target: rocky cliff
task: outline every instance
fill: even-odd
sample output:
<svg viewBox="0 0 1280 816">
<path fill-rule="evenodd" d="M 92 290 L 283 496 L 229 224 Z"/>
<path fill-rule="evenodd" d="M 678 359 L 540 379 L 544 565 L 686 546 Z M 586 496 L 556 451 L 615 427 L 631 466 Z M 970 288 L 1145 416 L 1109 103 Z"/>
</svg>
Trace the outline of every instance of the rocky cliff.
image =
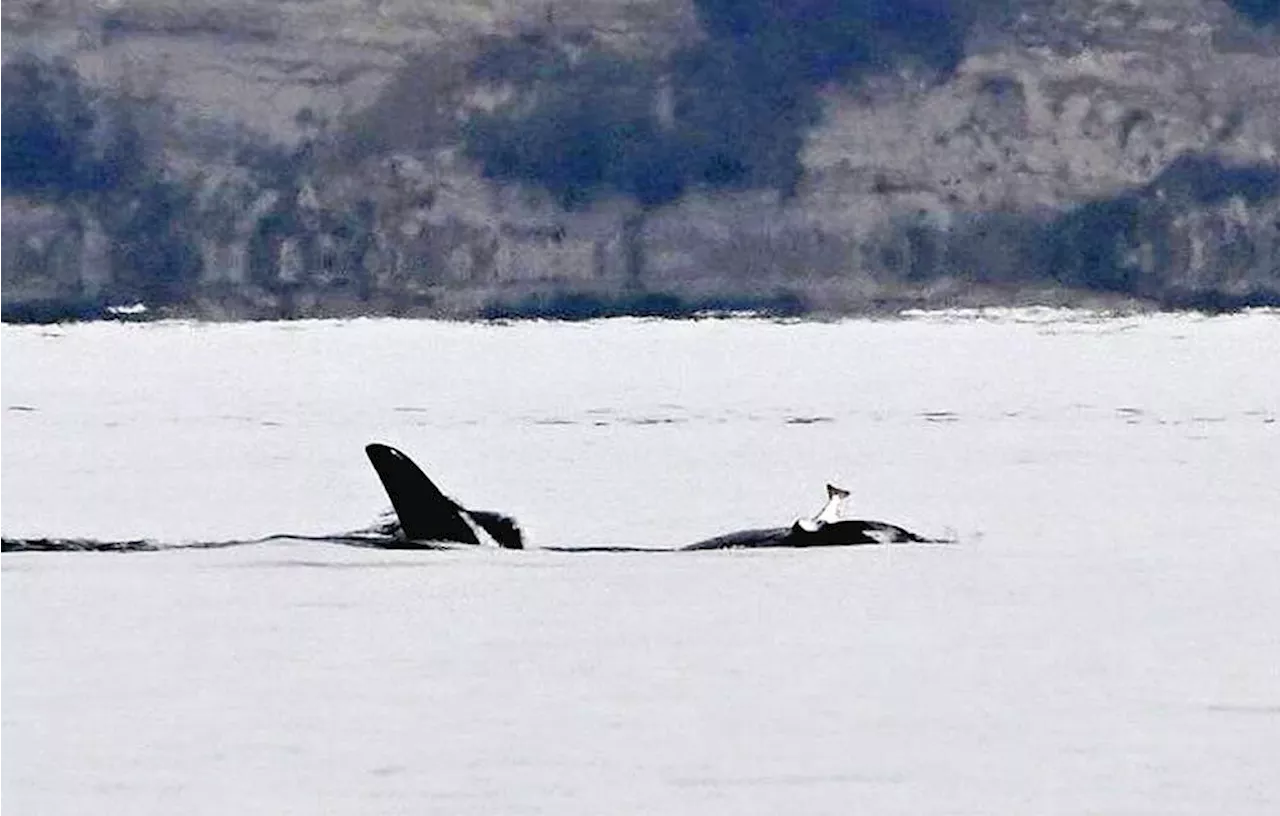
<svg viewBox="0 0 1280 816">
<path fill-rule="evenodd" d="M 209 316 L 380 312 L 465 315 L 751 306 L 844 313 L 896 306 L 1121 297 L 1171 305 L 1223 306 L 1280 302 L 1280 33 L 1215 0 L 1026 0 L 979 19 L 967 30 L 963 58 L 941 78 L 903 68 L 821 85 L 818 122 L 803 132 L 801 179 L 790 191 L 693 185 L 674 200 L 648 207 L 619 192 L 571 208 L 535 185 L 497 182 L 445 133 L 458 125 L 459 110 L 495 105 L 505 91 L 458 67 L 467 44 L 537 28 L 577 32 L 621 54 L 661 55 L 701 37 L 697 8 L 680 0 L 414 3 L 407 0 L 114 0 L 12 0 L 3 4 L 5 64 L 18 55 L 65 56 L 88 86 L 130 101 L 142 149 L 155 158 L 146 182 L 104 195 L 6 189 L 4 204 L 4 297 L 7 317 L 48 315 L 48 304 L 146 300 Z M 162 267 L 160 284 L 135 270 Z"/>
</svg>

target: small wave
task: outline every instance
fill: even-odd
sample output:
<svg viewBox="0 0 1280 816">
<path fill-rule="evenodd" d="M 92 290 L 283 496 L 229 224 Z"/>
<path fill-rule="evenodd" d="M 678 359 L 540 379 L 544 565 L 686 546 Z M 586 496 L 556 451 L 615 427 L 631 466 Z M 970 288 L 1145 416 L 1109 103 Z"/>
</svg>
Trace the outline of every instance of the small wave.
<svg viewBox="0 0 1280 816">
<path fill-rule="evenodd" d="M 926 421 L 937 423 L 945 423 L 958 422 L 960 419 L 959 415 L 951 411 L 945 410 L 935 410 L 933 411 L 923 411 L 917 415 Z"/>
<path fill-rule="evenodd" d="M 8 553 L 31 552 L 109 552 L 120 553 L 215 549 L 290 541 L 327 543 L 393 549 L 404 546 L 400 540 L 384 533 L 361 531 L 329 535 L 274 534 L 254 539 L 185 542 L 166 542 L 147 538 L 111 540 L 84 538 L 63 538 L 49 537 L 0 539 L 0 552 Z M 434 549 L 434 547 L 414 544 L 413 549 Z"/>
<path fill-rule="evenodd" d="M 670 416 L 628 416 L 609 419 L 596 415 L 581 419 L 558 416 L 549 417 L 531 418 L 526 421 L 533 425 L 545 427 L 576 426 L 604 427 L 619 424 L 635 426 L 654 426 L 682 424 L 691 421 L 687 418 Z"/>
<path fill-rule="evenodd" d="M 1207 706 L 1208 711 L 1216 713 L 1271 716 L 1280 715 L 1280 705 L 1262 703 L 1264 704 L 1212 704 Z"/>
<path fill-rule="evenodd" d="M 792 416 L 785 419 L 784 424 L 791 425 L 804 425 L 830 423 L 835 421 L 833 417 L 816 415 L 814 416 Z"/>
<path fill-rule="evenodd" d="M 149 539 L 106 540 L 83 538 L 43 538 L 3 538 L 0 542 L 0 552 L 115 552 L 119 553 L 138 552 L 152 552 L 183 549 L 212 549 L 256 543 L 255 541 L 165 542 Z"/>
<path fill-rule="evenodd" d="M 163 547 L 156 542 L 145 539 L 110 541 L 89 539 L 41 538 L 3 538 L 0 542 L 0 552 L 122 552 L 155 551 Z"/>
<path fill-rule="evenodd" d="M 657 416 L 655 417 L 645 416 L 643 417 L 631 417 L 624 420 L 627 424 L 639 426 L 668 425 L 685 423 L 687 421 L 682 418 Z"/>
</svg>

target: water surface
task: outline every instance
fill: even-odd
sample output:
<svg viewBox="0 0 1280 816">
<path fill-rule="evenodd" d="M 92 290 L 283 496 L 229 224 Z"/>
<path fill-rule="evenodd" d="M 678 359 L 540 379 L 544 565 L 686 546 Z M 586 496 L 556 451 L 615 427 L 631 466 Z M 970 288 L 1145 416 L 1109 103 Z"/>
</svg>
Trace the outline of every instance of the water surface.
<svg viewBox="0 0 1280 816">
<path fill-rule="evenodd" d="M 817 324 L 734 321 L 481 325 L 395 321 L 3 327 L 3 535 L 148 538 L 177 543 L 363 527 L 387 504 L 361 449 L 374 439 L 400 446 L 464 503 L 516 514 L 534 546 L 678 545 L 737 527 L 780 524 L 818 509 L 827 480 L 852 489 L 851 509 L 928 533 L 958 532 L 961 546 L 723 553 L 387 552 L 305 542 L 139 554 L 6 554 L 3 558 L 5 803 L 19 812 L 225 813 L 229 812 L 830 813 L 1273 813 L 1280 799 L 1271 762 L 1280 751 L 1277 514 L 1280 321 L 1276 315 L 1111 317 L 1034 310 Z"/>
</svg>

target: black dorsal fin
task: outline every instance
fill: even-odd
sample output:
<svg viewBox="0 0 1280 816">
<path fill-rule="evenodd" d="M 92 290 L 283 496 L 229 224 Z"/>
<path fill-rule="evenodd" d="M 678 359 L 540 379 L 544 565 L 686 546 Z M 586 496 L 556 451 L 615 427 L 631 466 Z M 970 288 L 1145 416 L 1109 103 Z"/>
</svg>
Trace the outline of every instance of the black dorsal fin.
<svg viewBox="0 0 1280 816">
<path fill-rule="evenodd" d="M 479 545 L 479 541 L 475 533 L 463 517 L 464 509 L 454 501 L 443 494 L 416 464 L 403 453 L 387 445 L 374 443 L 366 446 L 366 454 L 379 477 L 397 515 L 405 538 L 414 541 L 444 541 Z"/>
</svg>

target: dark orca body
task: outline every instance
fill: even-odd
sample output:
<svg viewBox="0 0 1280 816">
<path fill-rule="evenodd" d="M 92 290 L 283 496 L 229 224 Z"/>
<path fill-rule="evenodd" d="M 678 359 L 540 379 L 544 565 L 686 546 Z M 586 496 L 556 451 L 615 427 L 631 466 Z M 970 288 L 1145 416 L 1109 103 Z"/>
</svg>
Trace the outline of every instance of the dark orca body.
<svg viewBox="0 0 1280 816">
<path fill-rule="evenodd" d="M 523 536 L 515 520 L 500 513 L 469 510 L 443 493 L 414 462 L 395 448 L 376 443 L 367 445 L 365 450 L 394 508 L 395 518 L 370 528 L 323 536 L 289 533 L 272 534 L 257 539 L 171 544 L 144 539 L 120 541 L 60 538 L 4 538 L 0 543 L 2 552 L 39 551 L 132 551 L 198 547 L 203 548 L 265 543 L 277 540 L 307 540 L 391 549 L 443 549 L 458 545 L 474 546 L 488 544 L 507 549 L 523 549 Z M 816 517 L 801 520 L 789 527 L 746 530 L 726 534 L 682 547 L 657 548 L 625 546 L 545 547 L 549 550 L 581 552 L 661 552 L 755 548 L 832 547 L 913 542 L 930 543 L 952 543 L 947 539 L 927 539 L 895 525 L 874 521 L 840 519 L 839 504 L 849 493 L 828 484 L 828 504 Z"/>
<path fill-rule="evenodd" d="M 390 499 L 397 518 L 377 531 L 390 535 L 392 542 L 381 546 L 392 548 L 432 549 L 444 544 L 480 545 L 485 537 L 505 549 L 522 549 L 524 545 L 521 532 L 515 520 L 499 513 L 469 510 L 441 492 L 419 467 L 403 453 L 387 445 L 375 443 L 366 446 L 366 452 Z M 927 539 L 893 524 L 864 520 L 830 520 L 825 510 L 816 519 L 797 522 L 789 527 L 745 530 L 726 534 L 675 549 L 685 551 L 749 548 L 788 548 L 849 546 L 915 542 L 924 543 L 950 543 L 944 539 Z M 546 549 L 564 551 L 639 552 L 672 551 L 637 547 L 595 547 L 591 548 L 547 547 Z M 837 503 L 848 495 L 847 491 L 828 486 L 829 497 Z"/>
<path fill-rule="evenodd" d="M 375 443 L 366 446 L 366 453 L 392 503 L 398 521 L 383 529 L 395 538 L 392 547 L 429 548 L 429 542 L 480 545 L 483 533 L 503 549 L 523 549 L 523 537 L 515 520 L 499 513 L 468 510 L 441 492 L 414 462 L 401 452 L 389 446 Z"/>
<path fill-rule="evenodd" d="M 816 525 L 816 529 L 807 529 L 798 523 L 786 528 L 774 528 L 739 531 L 705 540 L 682 548 L 687 551 L 747 548 L 814 547 L 849 546 L 915 542 L 922 543 L 945 543 L 939 540 L 925 538 L 898 526 L 882 522 L 861 520 L 843 520 Z"/>
</svg>

